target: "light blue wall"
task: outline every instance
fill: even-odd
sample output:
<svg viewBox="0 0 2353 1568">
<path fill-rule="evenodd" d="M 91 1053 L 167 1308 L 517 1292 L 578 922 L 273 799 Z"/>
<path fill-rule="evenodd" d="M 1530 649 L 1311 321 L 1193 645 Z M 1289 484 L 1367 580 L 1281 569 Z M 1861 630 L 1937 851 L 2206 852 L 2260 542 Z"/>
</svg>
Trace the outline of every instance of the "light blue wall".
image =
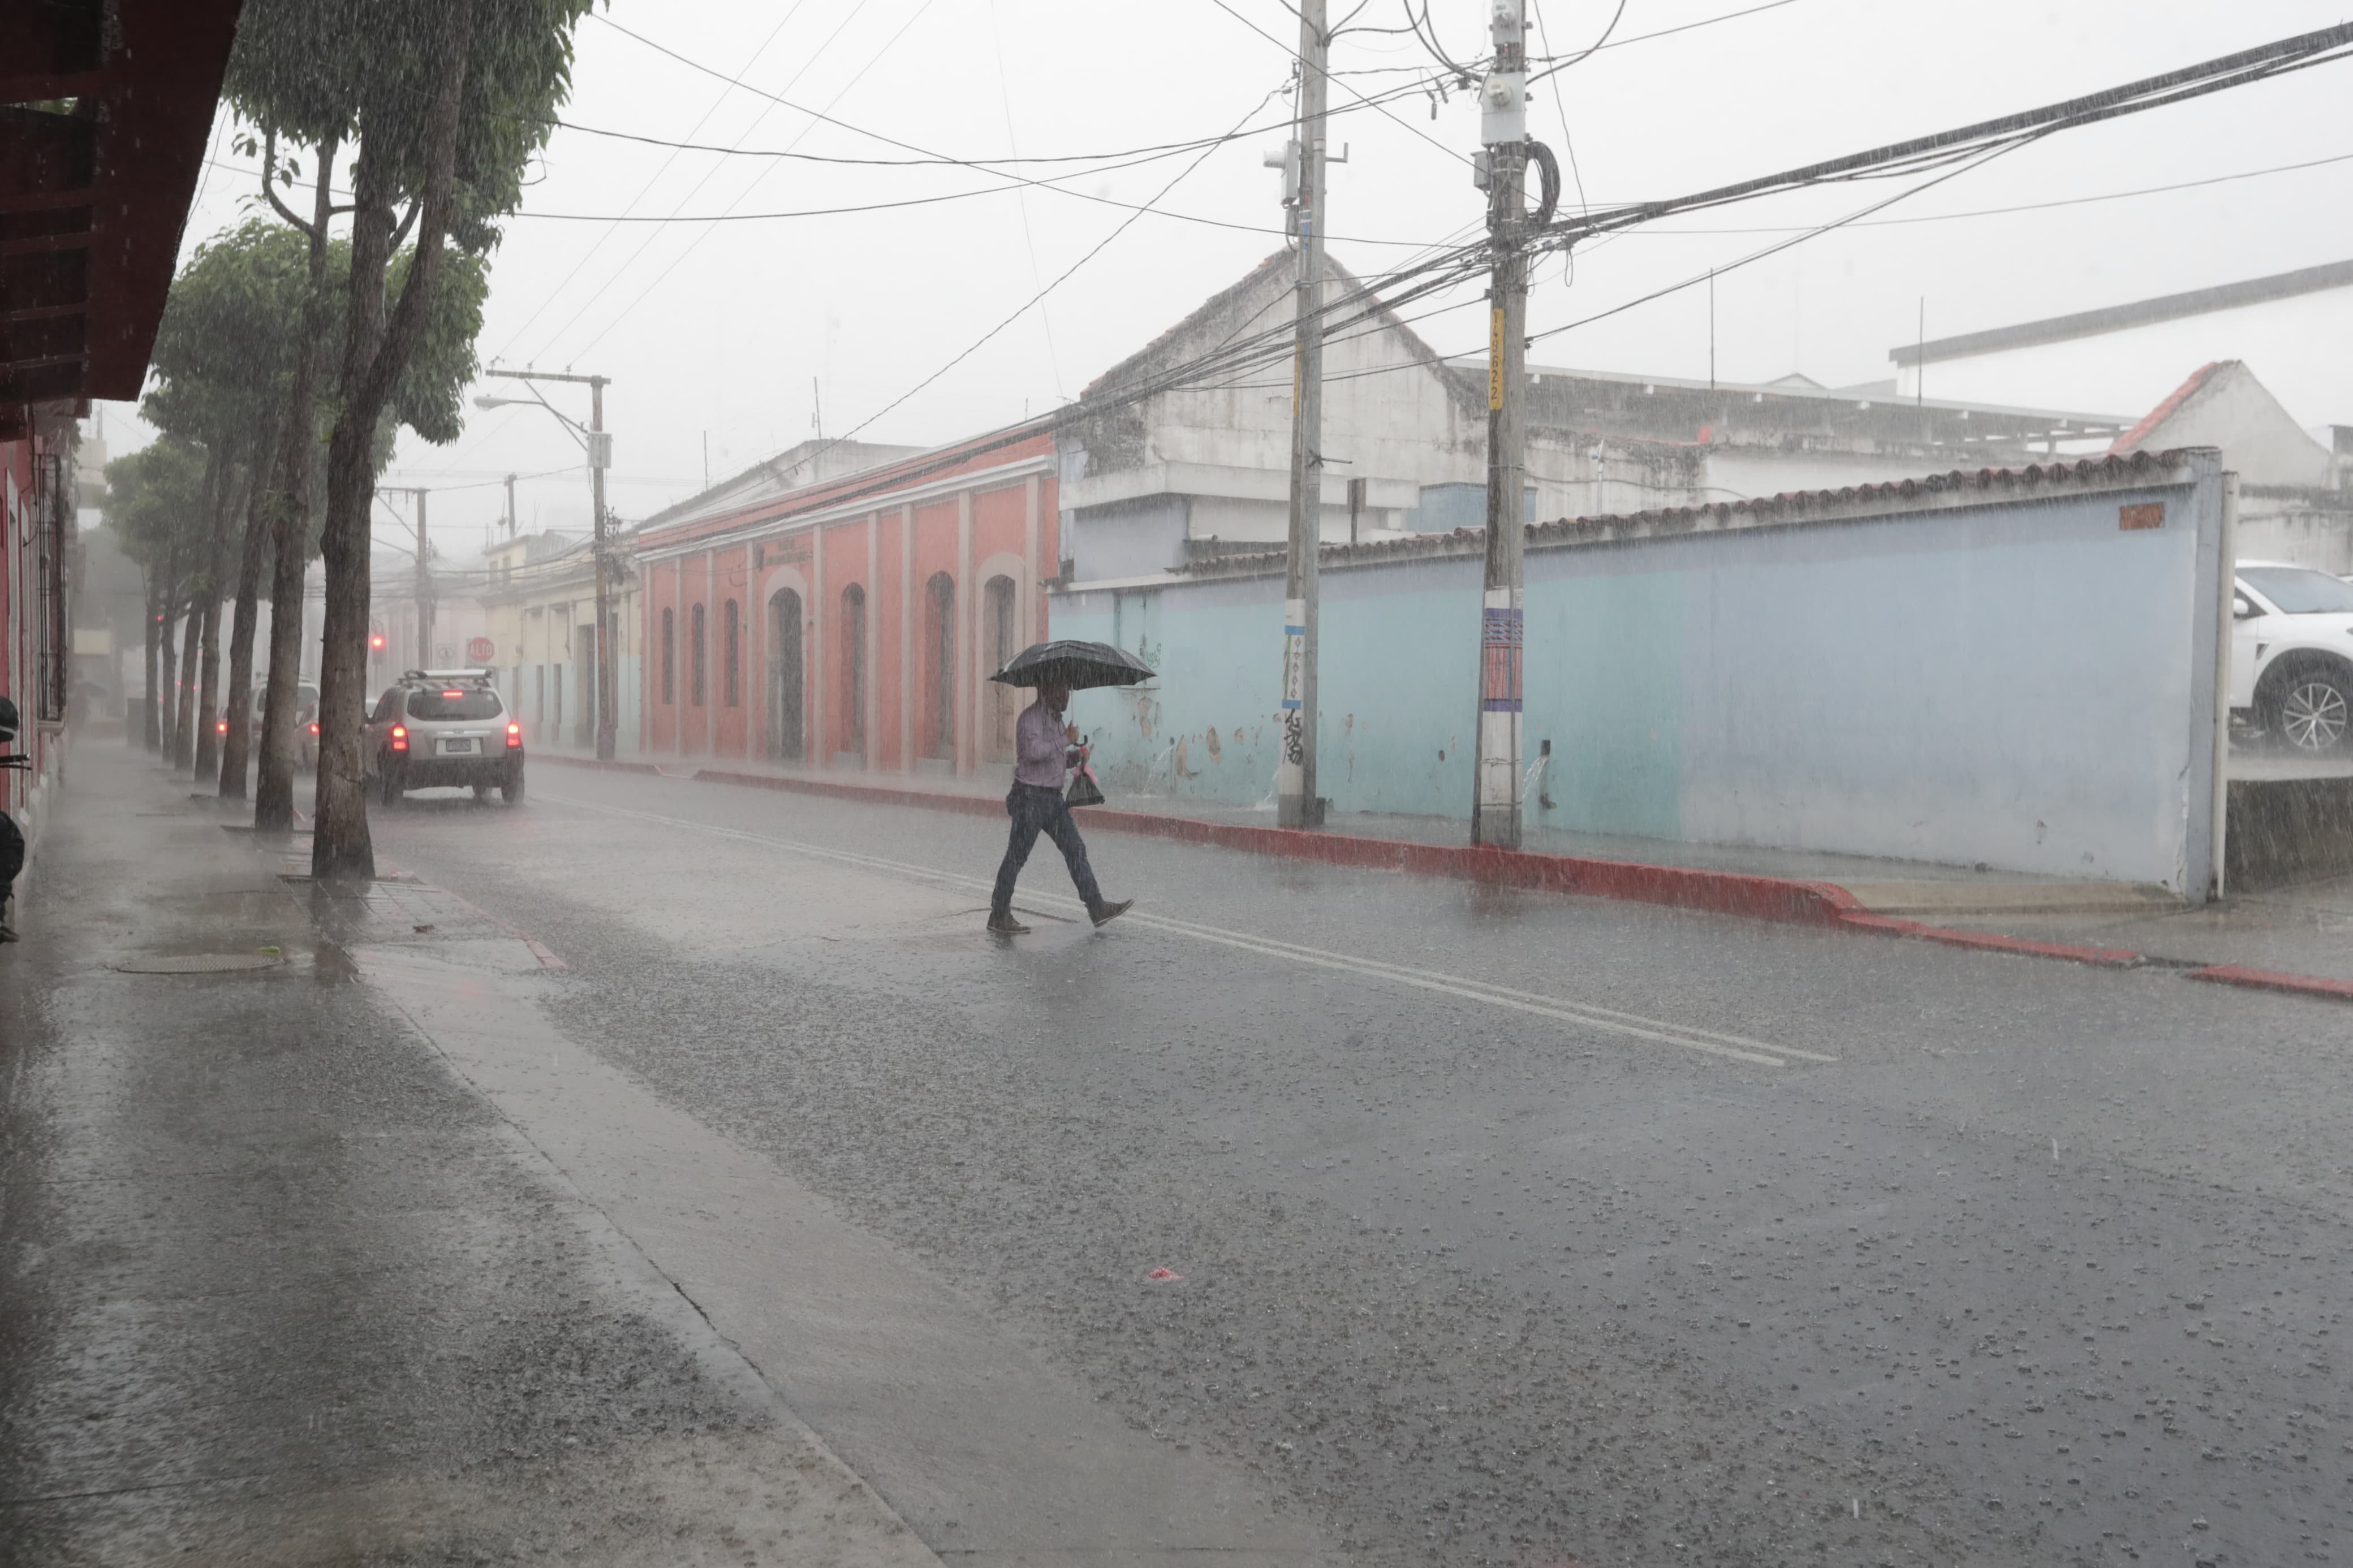
<svg viewBox="0 0 2353 1568">
<path fill-rule="evenodd" d="M 1550 811 L 1529 800 L 1529 821 L 1582 831 L 1864 854 L 2165 884 L 2198 896 L 2207 873 L 2220 480 L 2214 458 L 2196 457 L 2194 482 L 1837 521 L 1530 551 L 1527 558 L 1526 756 L 1551 740 Z M 1145 653 L 1162 677 L 1145 689 L 1081 694 L 1074 714 L 1093 734 L 1108 786 L 1228 805 L 1271 804 L 1282 617 L 1279 577 L 1184 580 L 1148 593 L 1093 591 L 1055 596 L 1052 634 L 1113 641 Z M 1468 815 L 1481 564 L 1472 556 L 1398 563 L 1328 565 L 1323 573 L 1319 786 L 1338 810 Z M 2119 505 L 2151 500 L 2167 507 L 2163 528 L 2121 531 Z"/>
</svg>

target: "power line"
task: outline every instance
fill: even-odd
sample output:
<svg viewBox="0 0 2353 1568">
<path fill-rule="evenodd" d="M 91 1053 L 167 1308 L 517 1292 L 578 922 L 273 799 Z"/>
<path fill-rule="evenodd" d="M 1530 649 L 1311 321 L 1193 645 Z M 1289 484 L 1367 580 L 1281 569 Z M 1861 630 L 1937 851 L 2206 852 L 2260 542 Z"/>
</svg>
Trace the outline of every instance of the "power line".
<svg viewBox="0 0 2353 1568">
<path fill-rule="evenodd" d="M 1390 112 L 1386 107 L 1367 98 L 1345 82 L 1333 81 L 1364 105 L 1376 109 L 1393 122 L 1459 162 L 1469 163 L 1472 161 L 1464 154 L 1430 136 L 1418 127 Z M 1224 0 L 1210 0 L 1215 5 L 1261 37 L 1273 44 L 1287 56 L 1295 58 L 1296 50 L 1267 32 Z M 1326 79 L 1333 80 L 1327 71 Z"/>
<path fill-rule="evenodd" d="M 733 79 L 717 94 L 687 134 L 691 137 L 717 112 L 728 96 L 763 56 L 806 1 L 797 0 Z M 565 278 L 543 296 L 538 308 L 512 333 L 498 357 L 502 357 L 548 307 L 612 236 L 610 232 L 585 250 Z M 677 152 L 684 147 L 682 142 L 650 177 L 623 210 L 627 213 L 643 200 L 677 159 Z"/>
<path fill-rule="evenodd" d="M 1132 226 L 1148 207 L 1130 215 L 1114 229 L 1021 306 L 918 384 L 836 438 L 831 446 L 849 439 L 940 379 L 1040 301 Z M 1191 163 L 1170 179 L 1154 199 L 1156 204 L 1204 162 L 1219 143 L 1205 147 Z M 1266 100 L 1262 100 L 1244 114 L 1243 121 L 1257 112 Z"/>
<path fill-rule="evenodd" d="M 1846 226 L 1860 227 L 1910 226 L 2052 209 L 2193 189 L 2353 161 L 2353 153 L 2148 187 L 1957 212 L 1887 218 L 1852 223 Z M 1714 228 L 1655 228 L 1640 232 L 1654 237 L 1803 232 L 1804 225 Z"/>
<path fill-rule="evenodd" d="M 620 268 L 577 310 L 565 321 L 547 341 L 543 346 L 543 353 L 553 346 L 556 339 L 568 330 L 611 288 L 619 281 L 620 278 L 654 242 L 654 237 L 649 236 Z M 923 0 L 916 9 L 885 44 L 882 48 L 868 60 L 865 66 L 860 68 L 835 98 L 836 102 L 860 81 L 881 57 L 913 24 L 929 8 L 934 0 Z M 796 83 L 814 67 L 815 63 L 849 25 L 859 13 L 856 8 L 852 8 L 832 33 L 828 35 L 825 42 L 803 62 L 801 68 L 786 84 L 788 88 Z M 655 278 L 654 282 L 639 293 L 623 311 L 623 316 L 656 285 L 668 277 L 684 257 L 699 245 L 702 237 L 707 237 L 709 230 L 705 229 L 704 233 L 692 241 Z M 704 174 L 672 210 L 673 216 L 698 192 L 703 187 L 717 172 L 717 165 L 711 170 L 706 171 Z M 584 353 L 612 329 L 610 323 L 578 352 Z M 778 97 L 762 92 L 755 89 L 745 89 L 758 96 L 768 98 L 772 104 L 780 104 L 785 101 Z M 764 110 L 758 119 L 754 121 L 753 129 L 765 121 L 773 109 Z M 742 86 L 739 79 L 726 79 L 734 86 Z M 748 186 L 744 193 L 740 193 L 736 199 L 739 203 L 749 191 Z M 804 127 L 802 136 L 807 134 L 807 128 Z M 746 130 L 745 136 L 750 135 L 750 130 Z M 593 9 L 589 14 L 596 15 Z M 622 318 L 617 317 L 616 321 Z"/>
<path fill-rule="evenodd" d="M 1604 39 L 1582 53 L 1531 78 L 1530 86 L 1590 54 L 1674 35 L 1795 4 L 1798 0 L 1767 0 L 1763 4 L 1670 27 L 1614 40 L 1605 34 Z"/>
</svg>

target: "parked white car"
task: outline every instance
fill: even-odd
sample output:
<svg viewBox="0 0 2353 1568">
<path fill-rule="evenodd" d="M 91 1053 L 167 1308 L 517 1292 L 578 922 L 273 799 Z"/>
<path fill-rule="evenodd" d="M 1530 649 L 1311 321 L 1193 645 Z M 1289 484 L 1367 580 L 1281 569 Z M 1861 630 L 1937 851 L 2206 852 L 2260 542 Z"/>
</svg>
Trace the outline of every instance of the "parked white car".
<svg viewBox="0 0 2353 1568">
<path fill-rule="evenodd" d="M 2315 569 L 2277 563 L 2242 561 L 2236 570 L 2230 703 L 2276 742 L 2301 755 L 2328 754 L 2345 748 L 2353 721 L 2353 583 Z"/>
</svg>

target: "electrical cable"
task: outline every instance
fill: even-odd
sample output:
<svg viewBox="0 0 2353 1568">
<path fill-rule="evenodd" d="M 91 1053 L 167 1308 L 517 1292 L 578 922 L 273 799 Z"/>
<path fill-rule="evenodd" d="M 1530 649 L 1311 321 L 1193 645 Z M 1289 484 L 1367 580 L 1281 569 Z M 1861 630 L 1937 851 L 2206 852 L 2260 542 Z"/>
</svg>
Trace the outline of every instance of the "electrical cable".
<svg viewBox="0 0 2353 1568">
<path fill-rule="evenodd" d="M 1388 119 L 1455 160 L 1469 164 L 1472 159 L 1431 137 L 1419 128 L 1389 112 L 1387 108 L 1369 100 L 1345 82 L 1335 81 L 1327 70 L 1324 79 L 1340 87 L 1361 103 L 1375 108 Z M 1224 0 L 1210 0 L 1211 4 L 1225 11 L 1250 30 L 1296 58 L 1296 50 L 1267 32 Z"/>
<path fill-rule="evenodd" d="M 542 354 L 553 348 L 554 342 L 586 313 L 620 279 L 652 245 L 659 237 L 658 232 L 647 239 L 614 274 L 556 330 L 543 345 Z M 622 320 L 656 287 L 689 255 L 709 236 L 711 230 L 707 227 L 689 243 L 655 278 L 648 286 L 633 298 L 628 306 L 589 342 L 579 349 L 576 354 L 584 354 L 605 336 Z M 930 7 L 934 0 L 923 0 L 901 26 L 868 61 L 850 79 L 835 95 L 828 107 L 838 102 L 861 80 L 881 58 Z M 799 69 L 787 84 L 788 88 L 796 83 L 814 67 L 815 63 L 859 15 L 859 10 L 854 7 L 844 16 L 843 20 L 827 38 L 825 44 L 804 59 Z M 671 211 L 673 216 L 717 174 L 719 165 L 715 165 L 706 173 Z M 786 102 L 780 96 L 762 93 L 757 95 L 770 99 L 772 108 L 764 110 L 744 133 L 747 137 L 773 110 L 773 106 Z M 735 202 L 729 203 L 730 211 L 767 176 L 764 174 L 737 195 Z M 811 127 L 804 126 L 799 135 L 806 137 Z M 769 174 L 775 172 L 772 164 Z"/>
<path fill-rule="evenodd" d="M 687 134 L 691 137 L 708 122 L 775 41 L 807 0 L 797 0 L 745 62 L 736 76 L 713 99 Z M 514 330 L 496 358 L 501 358 L 571 282 L 599 248 L 617 232 L 617 226 L 584 249 L 568 274 L 554 289 L 546 291 L 531 317 Z M 633 210 L 651 191 L 676 161 L 681 143 L 624 207 L 624 214 Z"/>
<path fill-rule="evenodd" d="M 1576 63 L 1587 55 L 1609 48 L 1617 48 L 1739 18 L 1797 3 L 1797 0 L 1767 0 L 1763 4 L 1673 26 L 1615 40 L 1608 37 L 1587 51 L 1530 79 L 1530 85 Z M 1550 60 L 1556 58 L 1548 55 L 1544 58 Z"/>
</svg>

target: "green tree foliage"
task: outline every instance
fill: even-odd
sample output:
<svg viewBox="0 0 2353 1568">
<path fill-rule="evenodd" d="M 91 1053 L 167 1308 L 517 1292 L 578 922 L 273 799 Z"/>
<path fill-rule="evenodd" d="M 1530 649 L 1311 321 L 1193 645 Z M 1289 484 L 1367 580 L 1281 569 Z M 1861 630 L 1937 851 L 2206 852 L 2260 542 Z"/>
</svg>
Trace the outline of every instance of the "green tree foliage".
<svg viewBox="0 0 2353 1568">
<path fill-rule="evenodd" d="M 238 110 L 265 132 L 274 164 L 278 139 L 313 147 L 325 165 L 344 142 L 354 143 L 349 273 L 342 292 L 343 334 L 322 542 L 326 566 L 314 873 L 327 878 L 372 877 L 374 862 L 365 817 L 361 743 L 375 424 L 387 405 L 399 405 L 413 366 L 436 353 L 435 296 L 463 289 L 463 258 L 483 257 L 499 239 L 498 219 L 520 204 L 523 175 L 569 89 L 573 27 L 592 0 L 247 0 L 225 89 Z M 278 214 L 313 239 L 313 278 L 328 215 L 322 169 L 317 216 L 307 225 L 270 192 Z M 257 826 L 277 826 L 278 800 L 267 776 Z M 414 257 L 403 269 L 393 254 L 414 226 Z M 271 692 L 280 687 L 280 651 L 272 647 Z M 459 405 L 443 405 L 454 435 Z"/>
</svg>

